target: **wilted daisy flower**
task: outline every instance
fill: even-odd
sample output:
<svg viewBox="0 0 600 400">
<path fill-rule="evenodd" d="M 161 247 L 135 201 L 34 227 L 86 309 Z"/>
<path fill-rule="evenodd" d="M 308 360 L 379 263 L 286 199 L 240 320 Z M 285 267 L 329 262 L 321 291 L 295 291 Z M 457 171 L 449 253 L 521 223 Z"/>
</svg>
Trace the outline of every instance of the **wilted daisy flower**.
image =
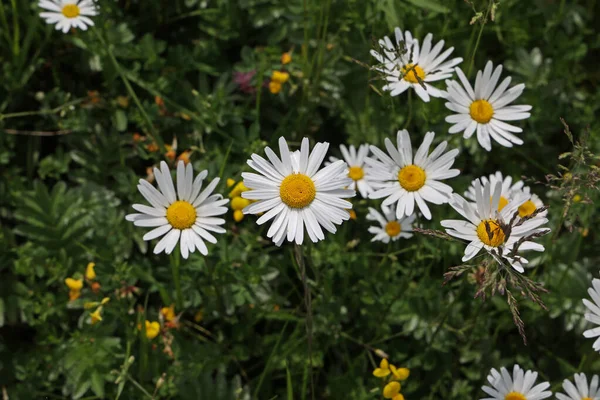
<svg viewBox="0 0 600 400">
<path fill-rule="evenodd" d="M 489 181 L 493 189 L 498 181 L 502 183 L 502 189 L 500 199 L 498 205 L 498 211 L 500 211 L 514 198 L 522 193 L 526 195 L 529 199 L 520 205 L 518 209 L 519 213 L 519 217 L 523 218 L 532 214 L 538 209 L 545 206 L 537 195 L 531 193 L 531 189 L 525 186 L 523 181 L 519 180 L 513 183 L 513 178 L 510 176 L 503 177 L 503 174 L 499 170 L 497 172 L 486 177 L 479 178 L 483 186 Z M 465 198 L 476 202 L 475 185 L 475 179 L 464 194 Z M 536 217 L 544 217 L 548 214 L 546 210 L 537 214 Z"/>
<path fill-rule="evenodd" d="M 563 390 L 568 394 L 556 393 L 556 398 L 559 400 L 595 400 L 600 399 L 600 391 L 598 387 L 599 380 L 598 375 L 594 375 L 589 386 L 588 385 L 587 378 L 584 373 L 574 374 L 575 385 L 570 381 L 566 379 L 563 382 Z"/>
<path fill-rule="evenodd" d="M 370 221 L 375 221 L 379 223 L 379 226 L 372 226 L 367 229 L 370 233 L 375 235 L 371 241 L 381 241 L 388 244 L 390 240 L 395 241 L 401 238 L 409 238 L 413 236 L 412 231 L 412 224 L 416 218 L 416 214 L 407 217 L 405 216 L 397 220 L 395 210 L 385 206 L 381 206 L 383 214 L 370 206 L 366 219 Z"/>
<path fill-rule="evenodd" d="M 415 202 L 425 218 L 431 219 L 431 213 L 426 203 L 440 204 L 447 203 L 453 188 L 439 181 L 457 176 L 461 172 L 457 169 L 450 169 L 453 164 L 458 153 L 456 149 L 443 153 L 447 146 L 447 141 L 441 143 L 428 155 L 430 146 L 435 136 L 434 132 L 428 132 L 413 158 L 411 143 L 408 131 L 403 130 L 397 132 L 397 147 L 393 145 L 390 139 L 386 138 L 385 143 L 389 156 L 374 145 L 370 146 L 371 151 L 378 160 L 367 158 L 366 163 L 373 168 L 368 169 L 367 176 L 375 190 L 368 196 L 372 199 L 386 198 L 383 202 L 384 207 L 396 203 L 396 215 L 398 219 L 413 214 Z"/>
<path fill-rule="evenodd" d="M 224 219 L 214 217 L 227 212 L 227 208 L 223 207 L 230 199 L 223 199 L 221 194 L 211 194 L 219 182 L 219 178 L 215 178 L 201 193 L 203 182 L 209 172 L 205 170 L 201 172 L 193 180 L 193 169 L 190 162 L 186 167 L 182 160 L 177 164 L 177 194 L 167 165 L 163 160 L 160 170 L 154 167 L 154 175 L 160 191 L 143 179 L 139 180 L 138 190 L 151 205 L 133 204 L 133 208 L 140 213 L 126 215 L 126 219 L 133 222 L 136 226 L 156 228 L 144 235 L 143 239 L 148 241 L 165 235 L 157 244 L 154 249 L 155 254 L 163 252 L 170 254 L 180 240 L 181 256 L 187 259 L 189 254 L 198 249 L 202 255 L 208 255 L 208 250 L 204 240 L 215 244 L 217 240 L 209 231 L 223 234 L 226 230 L 219 226 L 225 223 Z"/>
<path fill-rule="evenodd" d="M 541 217 L 522 220 L 512 226 L 508 226 L 514 214 L 523 203 L 529 198 L 522 192 L 511 200 L 499 212 L 499 203 L 502 191 L 502 182 L 497 182 L 493 188 L 489 181 L 482 186 L 478 179 L 474 184 L 476 203 L 472 204 L 456 193 L 452 195 L 451 206 L 467 220 L 442 220 L 441 224 L 449 235 L 469 241 L 462 259 L 463 262 L 471 260 L 483 247 L 496 258 L 501 257 L 507 260 L 516 271 L 524 272 L 523 265 L 529 261 L 519 256 L 510 256 L 514 246 L 520 239 L 525 238 L 519 246 L 518 251 L 532 250 L 537 251 L 544 251 L 544 246 L 526 239 L 531 235 L 543 232 L 547 233 L 550 229 L 539 229 L 549 220 Z"/>
<path fill-rule="evenodd" d="M 353 181 L 347 177 L 347 166 L 344 161 L 339 160 L 319 170 L 329 147 L 329 143 L 317 143 L 310 153 L 308 138 L 303 138 L 300 152 L 291 155 L 285 138 L 279 138 L 280 158 L 268 147 L 264 148 L 269 161 L 256 154 L 252 155 L 247 164 L 259 173 L 243 173 L 244 185 L 250 189 L 242 193 L 242 197 L 258 201 L 244 208 L 244 214 L 252 214 L 265 213 L 256 221 L 260 225 L 275 218 L 266 235 L 279 247 L 287 236 L 288 241 L 302 244 L 305 229 L 312 242 L 316 242 L 325 238 L 321 227 L 332 233 L 336 232 L 336 226 L 351 217 L 347 210 L 352 208 L 352 203 L 342 199 L 355 196 L 355 190 L 346 189 Z"/>
<path fill-rule="evenodd" d="M 511 147 L 515 144 L 523 144 L 523 140 L 513 134 L 522 132 L 521 128 L 509 124 L 504 121 L 524 120 L 530 116 L 531 105 L 507 105 L 522 94 L 525 84 L 519 84 L 507 90 L 512 78 L 507 76 L 496 88 L 502 69 L 502 65 L 497 66 L 494 72 L 492 62 L 488 61 L 484 70 L 477 73 L 474 90 L 471 86 L 465 75 L 460 68 L 455 68 L 462 85 L 455 81 L 446 81 L 448 93 L 446 107 L 457 114 L 446 117 L 446 122 L 454 124 L 448 131 L 452 134 L 464 131 L 463 137 L 468 140 L 476 130 L 479 144 L 487 150 L 491 151 L 491 142 L 490 137 L 503 146 Z"/>
<path fill-rule="evenodd" d="M 418 40 L 413 38 L 411 32 L 407 30 L 403 35 L 400 29 L 395 28 L 395 45 L 387 36 L 379 40 L 380 52 L 372 49 L 371 54 L 381 65 L 375 68 L 386 75 L 386 79 L 389 83 L 383 87 L 383 91 L 390 91 L 392 97 L 400 94 L 412 87 L 420 98 L 425 102 L 429 102 L 430 97 L 444 97 L 444 92 L 434 87 L 429 83 L 449 78 L 453 75 L 453 68 L 461 62 L 463 58 L 455 58 L 445 61 L 453 51 L 453 46 L 440 54 L 444 44 L 443 40 L 432 46 L 433 35 L 429 33 L 425 38 L 421 47 Z"/>
<path fill-rule="evenodd" d="M 85 31 L 88 27 L 94 25 L 93 21 L 88 17 L 97 15 L 97 10 L 93 0 L 40 0 L 38 6 L 48 11 L 40 13 L 40 17 L 45 19 L 47 24 L 55 24 L 57 30 L 62 30 L 65 34 L 72 28 L 79 28 Z"/>
<path fill-rule="evenodd" d="M 594 343 L 593 346 L 594 350 L 600 351 L 600 283 L 600 279 L 592 279 L 592 287 L 588 288 L 588 293 L 592 299 L 592 302 L 587 299 L 583 299 L 584 304 L 588 309 L 590 311 L 585 313 L 585 319 L 590 322 L 599 326 L 585 331 L 584 333 L 584 337 L 591 338 L 599 337 Z"/>
<path fill-rule="evenodd" d="M 525 372 L 519 365 L 514 365 L 512 378 L 506 368 L 501 368 L 500 372 L 493 368 L 487 378 L 491 386 L 483 386 L 482 390 L 490 396 L 479 400 L 540 400 L 552 396 L 552 392 L 547 390 L 550 386 L 549 382 L 545 382 L 535 385 L 538 373 L 529 370 Z"/>
<path fill-rule="evenodd" d="M 352 179 L 352 183 L 349 187 L 349 189 L 358 190 L 363 198 L 367 198 L 369 193 L 373 190 L 365 174 L 365 160 L 367 157 L 369 150 L 369 145 L 365 144 L 359 146 L 358 152 L 354 146 L 350 144 L 349 148 L 342 144 L 340 148 L 344 161 L 347 163 L 349 169 L 348 172 L 348 177 Z M 335 157 L 329 157 L 332 163 L 339 159 Z"/>
</svg>

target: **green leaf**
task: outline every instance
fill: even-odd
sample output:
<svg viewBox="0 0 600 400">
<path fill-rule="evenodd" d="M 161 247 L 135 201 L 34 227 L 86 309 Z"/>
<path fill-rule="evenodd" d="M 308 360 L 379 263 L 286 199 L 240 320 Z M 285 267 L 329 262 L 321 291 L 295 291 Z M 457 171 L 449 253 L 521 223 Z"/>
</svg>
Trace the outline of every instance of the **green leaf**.
<svg viewBox="0 0 600 400">
<path fill-rule="evenodd" d="M 286 370 L 287 390 L 287 399 L 289 400 L 293 400 L 293 392 L 292 379 L 288 364 L 286 361 Z"/>
<path fill-rule="evenodd" d="M 91 386 L 92 390 L 96 396 L 103 398 L 105 397 L 105 393 L 104 386 L 105 382 L 102 376 L 99 372 L 95 371 L 93 371 L 91 377 Z"/>
<path fill-rule="evenodd" d="M 408 0 L 408 2 L 416 6 L 424 9 L 429 11 L 441 13 L 446 13 L 450 12 L 450 8 L 447 7 L 433 0 Z"/>
<path fill-rule="evenodd" d="M 128 121 L 125 112 L 122 110 L 117 110 L 115 113 L 115 123 L 116 127 L 119 132 L 124 132 L 127 128 Z"/>
</svg>

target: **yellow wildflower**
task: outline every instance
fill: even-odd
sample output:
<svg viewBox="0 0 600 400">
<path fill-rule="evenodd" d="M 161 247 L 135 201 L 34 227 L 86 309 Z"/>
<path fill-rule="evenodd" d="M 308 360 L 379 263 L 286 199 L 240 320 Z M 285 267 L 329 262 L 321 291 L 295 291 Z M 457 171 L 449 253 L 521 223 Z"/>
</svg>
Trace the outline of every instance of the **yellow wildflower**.
<svg viewBox="0 0 600 400">
<path fill-rule="evenodd" d="M 172 306 L 161 308 L 161 313 L 163 316 L 167 321 L 171 321 L 175 319 L 175 315 L 174 304 L 170 305 Z"/>
<path fill-rule="evenodd" d="M 271 76 L 271 82 L 277 82 L 281 84 L 284 84 L 289 78 L 289 73 L 280 71 L 273 71 L 272 75 Z"/>
<path fill-rule="evenodd" d="M 171 160 L 174 160 L 176 156 L 176 152 L 171 145 L 165 144 L 165 149 L 166 147 L 167 151 L 165 154 L 166 157 Z"/>
<path fill-rule="evenodd" d="M 356 220 L 357 218 L 356 212 L 352 209 L 351 209 L 349 210 L 348 210 L 350 215 L 350 219 L 352 220 Z"/>
<path fill-rule="evenodd" d="M 83 280 L 81 279 L 66 278 L 65 281 L 66 286 L 73 291 L 79 291 L 82 289 L 83 285 Z"/>
<path fill-rule="evenodd" d="M 191 151 L 185 150 L 187 151 L 183 151 L 178 157 L 178 161 L 182 161 L 187 165 L 190 161 L 190 159 Z"/>
<path fill-rule="evenodd" d="M 285 64 L 289 64 L 292 60 L 292 57 L 290 52 L 286 52 L 282 54 L 281 59 L 281 63 L 285 65 Z"/>
<path fill-rule="evenodd" d="M 72 301 L 76 300 L 77 299 L 81 296 L 81 291 L 77 290 L 70 290 L 69 293 L 69 300 Z"/>
<path fill-rule="evenodd" d="M 578 194 L 577 194 L 573 196 L 573 202 L 577 203 L 581 201 L 582 200 L 582 196 Z"/>
<path fill-rule="evenodd" d="M 227 187 L 231 187 L 232 186 L 235 184 L 235 180 L 231 178 L 228 178 L 226 182 Z"/>
<path fill-rule="evenodd" d="M 397 368 L 393 365 L 390 365 L 390 369 L 393 375 L 395 380 L 399 380 L 401 381 L 406 380 L 409 376 L 411 371 L 407 368 Z"/>
<path fill-rule="evenodd" d="M 243 220 L 244 216 L 243 212 L 240 210 L 235 210 L 233 214 L 234 220 L 237 222 L 239 222 Z"/>
<path fill-rule="evenodd" d="M 373 375 L 377 377 L 384 377 L 388 376 L 391 372 L 389 366 L 388 360 L 384 358 L 384 359 L 381 360 L 379 368 L 377 368 L 373 371 Z"/>
<path fill-rule="evenodd" d="M 401 387 L 400 383 L 396 382 L 397 381 L 392 381 L 385 386 L 383 390 L 383 394 L 384 398 L 389 399 L 393 399 L 395 400 L 400 391 Z"/>
<path fill-rule="evenodd" d="M 243 183 L 243 181 L 241 181 L 237 183 L 229 194 L 229 197 L 232 198 L 241 196 L 241 193 L 245 191 L 249 190 Z"/>
<path fill-rule="evenodd" d="M 95 263 L 91 262 L 87 264 L 85 276 L 87 280 L 91 281 L 95 279 L 96 278 L 95 267 Z"/>
<path fill-rule="evenodd" d="M 146 320 L 145 323 L 146 333 L 146 337 L 150 340 L 154 339 L 160 332 L 160 324 L 156 321 L 150 321 Z M 141 326 L 139 324 L 137 328 L 141 330 Z"/>
<path fill-rule="evenodd" d="M 242 210 L 251 203 L 251 201 L 247 199 L 237 196 L 238 197 L 234 197 L 231 201 L 231 208 L 234 210 Z"/>
<path fill-rule="evenodd" d="M 274 81 L 271 81 L 269 84 L 269 90 L 272 94 L 276 94 L 280 92 L 282 88 L 282 84 L 278 82 Z"/>
<path fill-rule="evenodd" d="M 102 318 L 101 313 L 102 307 L 98 307 L 94 312 L 90 314 L 91 318 L 91 324 L 94 325 L 98 322 L 102 321 Z"/>
<path fill-rule="evenodd" d="M 102 305 L 104 305 L 110 301 L 110 298 L 108 297 L 104 297 L 101 302 Z"/>
</svg>

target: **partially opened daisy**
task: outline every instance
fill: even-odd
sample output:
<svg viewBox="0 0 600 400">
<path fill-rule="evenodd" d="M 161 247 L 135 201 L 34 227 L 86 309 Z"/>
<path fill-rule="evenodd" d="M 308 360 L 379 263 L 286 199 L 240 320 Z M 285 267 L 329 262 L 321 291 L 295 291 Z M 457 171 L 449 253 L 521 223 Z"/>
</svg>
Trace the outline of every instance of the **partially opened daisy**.
<svg viewBox="0 0 600 400">
<path fill-rule="evenodd" d="M 519 245 L 517 251 L 533 250 L 538 251 L 544 251 L 544 246 L 527 239 L 532 235 L 550 232 L 550 229 L 540 228 L 549 221 L 544 217 L 520 220 L 512 226 L 508 225 L 521 204 L 528 200 L 528 196 L 522 192 L 515 196 L 499 211 L 499 205 L 502 189 L 502 182 L 498 181 L 493 188 L 489 181 L 482 185 L 479 180 L 475 180 L 474 185 L 476 204 L 469 203 L 461 196 L 454 192 L 450 205 L 467 220 L 442 220 L 441 224 L 449 235 L 469 241 L 461 261 L 465 262 L 473 258 L 483 248 L 501 263 L 500 257 L 506 259 L 514 269 L 520 272 L 524 272 L 523 266 L 529 262 L 521 256 L 511 255 L 516 243 L 523 239 Z"/>
<path fill-rule="evenodd" d="M 501 368 L 500 372 L 493 368 L 487 378 L 491 386 L 483 386 L 482 390 L 490 396 L 479 400 L 540 400 L 552 396 L 552 392 L 548 390 L 550 386 L 549 382 L 545 382 L 535 385 L 538 373 L 529 370 L 525 371 L 518 365 L 514 365 L 512 377 L 505 367 Z"/>
<path fill-rule="evenodd" d="M 370 241 L 381 241 L 389 244 L 390 240 L 395 241 L 401 238 L 409 238 L 413 236 L 412 231 L 412 224 L 416 217 L 416 213 L 408 217 L 404 216 L 398 220 L 395 211 L 392 207 L 381 206 L 382 213 L 371 207 L 369 209 L 366 219 L 370 221 L 374 221 L 379 224 L 376 226 L 369 226 L 368 231 L 375 236 Z"/>
<path fill-rule="evenodd" d="M 386 79 L 389 83 L 383 87 L 383 91 L 390 91 L 390 96 L 397 96 L 412 87 L 420 98 L 425 102 L 429 102 L 431 97 L 443 97 L 444 93 L 430 84 L 433 82 L 449 78 L 454 74 L 453 68 L 462 62 L 462 58 L 453 58 L 446 61 L 455 48 L 451 47 L 443 52 L 444 40 L 439 41 L 436 45 L 432 45 L 433 34 L 427 34 L 421 47 L 417 39 L 413 39 L 412 34 L 408 30 L 403 34 L 400 29 L 395 28 L 395 45 L 387 36 L 379 40 L 380 52 L 372 49 L 370 54 L 381 64 L 376 69 L 386 75 Z"/>
<path fill-rule="evenodd" d="M 393 144 L 389 138 L 384 139 L 388 155 L 375 146 L 369 146 L 376 159 L 368 158 L 365 162 L 371 167 L 367 171 L 367 177 L 372 183 L 375 190 L 368 196 L 372 199 L 385 198 L 382 205 L 389 206 L 396 203 L 396 218 L 412 215 L 416 204 L 421 212 L 427 219 L 431 219 L 431 213 L 426 203 L 440 204 L 447 203 L 453 188 L 439 181 L 458 176 L 461 171 L 451 168 L 458 153 L 457 149 L 444 152 L 447 146 L 447 141 L 441 142 L 429 155 L 429 149 L 435 134 L 429 131 L 414 156 L 408 131 L 403 130 L 397 132 L 397 147 Z"/>
<path fill-rule="evenodd" d="M 598 375 L 593 375 L 589 387 L 586 375 L 584 373 L 574 374 L 575 385 L 566 378 L 563 382 L 563 390 L 568 394 L 556 393 L 556 398 L 559 400 L 596 400 L 600 399 L 599 380 Z"/>
<path fill-rule="evenodd" d="M 364 144 L 359 146 L 358 151 L 352 144 L 348 147 L 342 144 L 340 148 L 344 161 L 348 164 L 348 177 L 353 180 L 348 189 L 357 190 L 363 198 L 367 198 L 372 189 L 367 177 L 365 175 L 365 159 L 367 158 L 369 151 L 369 144 Z M 336 157 L 330 157 L 330 162 L 334 162 L 338 160 Z"/>
<path fill-rule="evenodd" d="M 518 209 L 519 213 L 519 217 L 523 218 L 532 214 L 538 209 L 544 206 L 540 198 L 535 194 L 531 193 L 530 187 L 524 186 L 524 182 L 520 180 L 513 182 L 513 178 L 510 176 L 503 177 L 503 174 L 499 171 L 488 176 L 484 176 L 479 179 L 482 185 L 490 182 L 492 189 L 497 182 L 501 182 L 502 188 L 497 210 L 500 211 L 514 198 L 522 194 L 526 195 L 528 199 L 520 205 Z M 464 194 L 464 197 L 474 202 L 476 202 L 475 185 L 476 178 L 471 184 L 468 189 Z M 546 217 L 547 211 L 536 213 L 536 217 Z"/>
<path fill-rule="evenodd" d="M 523 144 L 523 140 L 513 134 L 522 132 L 522 129 L 506 122 L 525 119 L 530 116 L 531 105 L 508 105 L 522 94 L 525 84 L 518 84 L 507 90 L 512 78 L 508 76 L 497 86 L 502 70 L 502 65 L 497 66 L 494 71 L 492 62 L 488 61 L 484 70 L 477 73 L 474 90 L 460 67 L 455 69 L 462 85 L 456 81 L 446 81 L 447 87 L 447 100 L 446 107 L 457 114 L 446 117 L 445 121 L 454 125 L 449 128 L 449 134 L 463 132 L 463 138 L 468 139 L 477 131 L 477 139 L 480 145 L 487 150 L 491 151 L 491 139 L 506 147 Z"/>
<path fill-rule="evenodd" d="M 592 287 L 588 288 L 588 293 L 593 301 L 583 299 L 584 304 L 588 310 L 585 314 L 585 319 L 594 324 L 599 326 L 585 331 L 584 332 L 584 337 L 589 338 L 599 337 L 595 341 L 593 345 L 594 350 L 600 352 L 600 279 L 592 279 Z"/>
<path fill-rule="evenodd" d="M 140 179 L 138 189 L 151 206 L 134 203 L 133 208 L 140 213 L 126 215 L 126 219 L 141 227 L 153 227 L 154 229 L 144 235 L 143 239 L 148 241 L 162 236 L 154 248 L 154 254 L 164 252 L 170 254 L 179 241 L 182 256 L 187 259 L 189 254 L 198 249 L 203 256 L 209 254 L 205 241 L 216 244 L 217 240 L 209 231 L 223 234 L 226 230 L 219 226 L 225 223 L 224 219 L 214 217 L 227 213 L 227 208 L 223 206 L 228 203 L 229 199 L 223 199 L 221 194 L 212 194 L 220 179 L 216 178 L 201 192 L 204 180 L 208 174 L 207 170 L 202 171 L 193 180 L 193 169 L 190 162 L 186 167 L 182 160 L 177 164 L 177 192 L 176 192 L 168 165 L 163 161 L 160 169 L 154 167 L 154 174 L 159 190 L 145 180 Z"/>
<path fill-rule="evenodd" d="M 319 170 L 330 144 L 317 142 L 311 153 L 308 138 L 303 138 L 299 152 L 290 153 L 286 140 L 282 136 L 279 140 L 280 158 L 267 146 L 265 151 L 268 161 L 255 153 L 247 163 L 258 173 L 243 173 L 244 185 L 250 189 L 242 193 L 242 197 L 257 201 L 243 209 L 244 214 L 254 214 L 265 213 L 256 221 L 260 225 L 272 219 L 274 219 L 266 235 L 278 246 L 282 244 L 286 237 L 288 241 L 302 244 L 305 228 L 311 241 L 316 242 L 325 238 L 322 228 L 332 233 L 336 233 L 336 226 L 351 217 L 347 210 L 352 208 L 352 203 L 342 199 L 354 197 L 356 191 L 346 188 L 352 183 L 352 179 L 348 178 L 348 168 L 344 160 L 338 160 Z"/>
<path fill-rule="evenodd" d="M 56 24 L 56 30 L 62 30 L 65 34 L 72 28 L 79 28 L 85 31 L 89 26 L 93 26 L 94 22 L 88 17 L 97 15 L 97 9 L 93 0 L 40 0 L 38 6 L 48 11 L 40 12 L 40 17 L 44 19 L 47 24 Z"/>
</svg>

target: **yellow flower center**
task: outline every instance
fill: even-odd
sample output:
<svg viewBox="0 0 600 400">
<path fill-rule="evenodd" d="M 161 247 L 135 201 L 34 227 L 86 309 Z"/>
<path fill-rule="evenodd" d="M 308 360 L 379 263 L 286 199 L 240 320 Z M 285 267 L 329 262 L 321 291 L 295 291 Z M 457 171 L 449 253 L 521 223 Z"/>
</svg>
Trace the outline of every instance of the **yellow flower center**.
<svg viewBox="0 0 600 400">
<path fill-rule="evenodd" d="M 282 182 L 280 188 L 280 196 L 283 202 L 290 207 L 295 208 L 303 208 L 309 205 L 314 199 L 316 195 L 316 189 L 313 181 L 307 176 L 298 172 L 297 174 L 292 174 L 286 177 Z"/>
<path fill-rule="evenodd" d="M 177 229 L 183 230 L 191 227 L 195 222 L 197 217 L 195 208 L 189 202 L 185 201 L 176 201 L 169 206 L 166 213 L 166 217 L 171 226 Z"/>
<path fill-rule="evenodd" d="M 501 211 L 508 203 L 509 202 L 508 199 L 503 196 L 501 196 L 499 200 L 498 209 L 498 211 Z M 492 202 L 492 196 L 490 196 L 490 202 Z"/>
<path fill-rule="evenodd" d="M 582 400 L 593 400 L 593 399 L 589 397 L 586 397 L 582 398 Z"/>
<path fill-rule="evenodd" d="M 391 237 L 394 237 L 400 234 L 401 230 L 401 224 L 396 221 L 391 221 L 386 224 L 385 230 L 387 234 Z"/>
<path fill-rule="evenodd" d="M 79 7 L 75 4 L 68 4 L 64 6 L 62 10 L 62 14 L 67 18 L 75 18 L 80 15 L 80 11 Z"/>
<path fill-rule="evenodd" d="M 421 67 L 415 64 L 413 69 L 413 64 L 408 64 L 403 67 L 401 71 L 403 75 L 404 80 L 408 81 L 408 82 L 417 84 L 419 81 L 417 77 L 422 81 L 425 77 L 425 73 Z"/>
<path fill-rule="evenodd" d="M 527 400 L 527 399 L 523 394 L 516 392 L 510 392 L 505 396 L 504 400 Z"/>
<path fill-rule="evenodd" d="M 425 183 L 426 177 L 425 171 L 421 168 L 415 165 L 407 165 L 401 169 L 398 173 L 398 179 L 402 187 L 406 190 L 411 192 L 416 191 L 423 187 Z"/>
<path fill-rule="evenodd" d="M 494 114 L 494 110 L 491 104 L 487 101 L 482 99 L 483 100 L 477 100 L 470 104 L 470 115 L 472 119 L 480 123 L 485 124 L 490 121 Z"/>
<path fill-rule="evenodd" d="M 497 220 L 487 219 L 488 220 L 481 221 L 476 230 L 478 238 L 486 245 L 494 247 L 497 247 L 504 243 L 505 239 L 505 235 Z"/>
<path fill-rule="evenodd" d="M 354 166 L 349 168 L 348 177 L 349 177 L 355 181 L 361 180 L 364 176 L 364 171 L 362 167 L 356 166 Z"/>
<path fill-rule="evenodd" d="M 528 200 L 520 206 L 519 206 L 518 210 L 519 214 L 520 217 L 523 218 L 532 214 L 537 208 L 535 204 L 530 200 Z"/>
</svg>

